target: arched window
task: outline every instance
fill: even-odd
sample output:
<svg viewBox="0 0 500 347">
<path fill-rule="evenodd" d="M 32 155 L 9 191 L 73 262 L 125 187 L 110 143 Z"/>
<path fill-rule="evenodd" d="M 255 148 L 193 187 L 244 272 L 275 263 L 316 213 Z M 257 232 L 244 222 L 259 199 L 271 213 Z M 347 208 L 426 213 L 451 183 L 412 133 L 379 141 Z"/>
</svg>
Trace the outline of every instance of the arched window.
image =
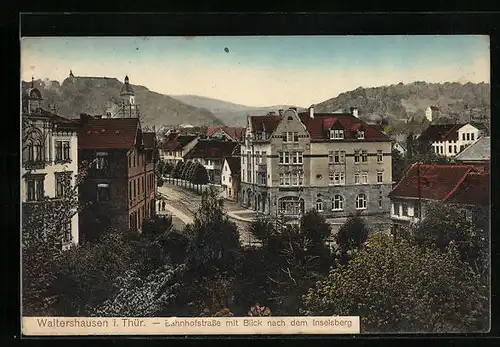
<svg viewBox="0 0 500 347">
<path fill-rule="evenodd" d="M 356 201 L 356 209 L 360 210 L 362 209 L 366 209 L 367 207 L 367 199 L 366 194 L 362 193 L 358 195 L 357 194 Z"/>
<path fill-rule="evenodd" d="M 319 198 L 316 202 L 316 209 L 318 212 L 322 212 L 323 210 L 323 201 L 320 199 Z"/>
<path fill-rule="evenodd" d="M 335 211 L 342 211 L 344 208 L 344 200 L 343 196 L 337 194 L 337 195 L 334 196 L 332 200 L 332 210 Z"/>
<path fill-rule="evenodd" d="M 35 154 L 33 142 L 30 140 L 29 139 L 26 143 L 25 154 L 25 161 L 34 161 L 34 152 Z"/>
<path fill-rule="evenodd" d="M 297 215 L 303 213 L 304 213 L 304 200 L 297 197 L 292 196 L 290 197 L 284 197 L 279 199 L 278 202 L 278 210 L 280 214 L 287 215 Z"/>
</svg>

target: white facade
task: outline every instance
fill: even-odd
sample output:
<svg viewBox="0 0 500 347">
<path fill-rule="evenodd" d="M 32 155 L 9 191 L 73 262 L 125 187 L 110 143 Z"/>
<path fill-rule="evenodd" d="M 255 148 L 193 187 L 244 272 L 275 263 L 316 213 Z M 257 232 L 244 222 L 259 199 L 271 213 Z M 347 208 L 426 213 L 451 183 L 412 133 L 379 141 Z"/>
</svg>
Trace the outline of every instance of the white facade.
<svg viewBox="0 0 500 347">
<path fill-rule="evenodd" d="M 52 128 L 52 122 L 40 119 L 34 119 L 28 130 L 32 135 L 26 137 L 27 143 L 23 143 L 23 164 L 21 168 L 21 197 L 23 203 L 29 203 L 36 200 L 41 195 L 52 198 L 56 197 L 57 191 L 57 175 L 66 172 L 71 173 L 72 179 L 72 184 L 76 185 L 76 176 L 78 173 L 78 143 L 76 131 L 65 130 L 61 131 Z M 67 248 L 73 244 L 78 244 L 79 237 L 78 214 L 75 214 L 71 220 L 71 230 L 68 231 L 72 237 L 66 238 L 63 247 Z M 30 149 L 32 144 L 42 146 L 40 159 L 35 149 Z M 39 190 L 38 185 L 42 182 Z"/>
<path fill-rule="evenodd" d="M 233 198 L 233 194 L 236 193 L 232 191 L 233 186 L 232 177 L 232 173 L 228 163 L 227 160 L 224 160 L 224 164 L 222 169 L 221 178 L 222 191 L 223 195 L 224 198 L 232 200 Z"/>
<path fill-rule="evenodd" d="M 467 124 L 457 130 L 458 140 L 437 141 L 433 142 L 432 145 L 433 151 L 438 155 L 449 157 L 453 157 L 459 153 L 467 146 L 475 142 L 479 138 L 484 134 L 478 129 L 474 126 L 470 124 Z"/>
<path fill-rule="evenodd" d="M 428 106 L 425 111 L 425 115 L 428 121 L 431 122 L 432 122 L 435 117 L 436 116 L 438 111 L 434 109 L 433 110 L 433 106 Z"/>
</svg>

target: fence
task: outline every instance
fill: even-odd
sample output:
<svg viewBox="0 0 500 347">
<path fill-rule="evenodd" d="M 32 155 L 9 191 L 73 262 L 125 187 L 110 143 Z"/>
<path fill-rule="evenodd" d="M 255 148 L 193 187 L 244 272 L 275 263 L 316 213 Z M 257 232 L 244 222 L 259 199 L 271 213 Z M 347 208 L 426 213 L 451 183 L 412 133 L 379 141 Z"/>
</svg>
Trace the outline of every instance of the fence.
<svg viewBox="0 0 500 347">
<path fill-rule="evenodd" d="M 194 184 L 191 182 L 186 180 L 169 177 L 163 177 L 164 183 L 178 186 L 184 189 L 195 193 L 200 195 L 204 192 L 207 192 L 213 186 L 219 193 L 220 197 L 224 197 L 224 193 L 220 185 L 212 184 L 207 184 L 203 185 L 199 184 Z"/>
</svg>

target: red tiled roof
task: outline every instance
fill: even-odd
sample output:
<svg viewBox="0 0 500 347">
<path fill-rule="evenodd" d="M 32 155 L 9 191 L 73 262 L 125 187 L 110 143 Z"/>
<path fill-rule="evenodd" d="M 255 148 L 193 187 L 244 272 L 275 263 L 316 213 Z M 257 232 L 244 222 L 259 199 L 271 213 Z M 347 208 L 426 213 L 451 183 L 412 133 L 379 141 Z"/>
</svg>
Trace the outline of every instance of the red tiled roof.
<svg viewBox="0 0 500 347">
<path fill-rule="evenodd" d="M 349 113 L 315 113 L 314 118 L 310 118 L 309 112 L 302 112 L 298 114 L 301 121 L 305 126 L 311 138 L 315 140 L 329 139 L 329 129 L 338 121 L 343 129 L 346 130 L 345 139 L 356 138 L 356 132 L 362 128 L 365 132 L 365 139 L 369 141 L 388 141 L 391 139 L 377 127 L 367 124 L 358 118 Z M 251 116 L 251 122 L 253 131 L 260 131 L 265 130 L 268 134 L 273 132 L 281 120 L 281 116 Z"/>
<path fill-rule="evenodd" d="M 239 148 L 239 144 L 235 142 L 230 141 L 208 140 L 199 140 L 196 144 L 185 156 L 185 158 L 222 158 L 226 157 L 231 156 L 236 153 L 237 149 Z"/>
<path fill-rule="evenodd" d="M 458 130 L 465 124 L 442 124 L 438 125 L 436 124 L 432 124 L 427 127 L 424 132 L 420 135 L 419 140 L 422 141 L 434 142 L 437 141 L 445 141 L 458 140 Z"/>
<path fill-rule="evenodd" d="M 466 204 L 481 205 L 486 206 L 490 204 L 490 175 L 488 174 L 469 173 L 464 180 L 456 190 L 451 194 L 447 200 L 449 202 L 461 204 Z"/>
<path fill-rule="evenodd" d="M 166 150 L 180 150 L 189 143 L 198 137 L 195 135 L 182 135 L 178 133 L 172 133 L 170 134 L 169 134 L 166 140 L 163 145 L 163 149 Z"/>
<path fill-rule="evenodd" d="M 78 138 L 78 147 L 82 149 L 117 148 L 131 148 L 135 145 L 137 132 L 140 126 L 139 119 L 137 118 L 107 118 L 105 119 L 90 119 L 83 123 Z"/>
<path fill-rule="evenodd" d="M 469 165 L 438 165 L 420 164 L 422 165 L 413 164 L 403 178 L 389 194 L 390 197 L 415 198 L 419 198 L 419 190 L 418 188 L 420 180 L 420 197 L 424 199 L 445 201 L 451 194 L 452 195 L 466 177 L 471 171 L 475 171 L 473 166 Z"/>
<path fill-rule="evenodd" d="M 435 106 L 430 106 L 431 110 L 435 111 L 439 111 L 441 109 L 439 107 Z"/>
<path fill-rule="evenodd" d="M 241 162 L 240 157 L 232 156 L 228 157 L 225 157 L 225 159 L 228 163 L 229 169 L 230 167 L 231 173 L 232 175 L 236 175 L 240 174 L 241 166 Z"/>
<path fill-rule="evenodd" d="M 207 136 L 210 137 L 215 133 L 220 130 L 225 132 L 228 135 L 235 141 L 238 141 L 242 139 L 242 136 L 244 132 L 244 128 L 240 127 L 215 126 L 209 126 L 207 132 Z"/>
</svg>

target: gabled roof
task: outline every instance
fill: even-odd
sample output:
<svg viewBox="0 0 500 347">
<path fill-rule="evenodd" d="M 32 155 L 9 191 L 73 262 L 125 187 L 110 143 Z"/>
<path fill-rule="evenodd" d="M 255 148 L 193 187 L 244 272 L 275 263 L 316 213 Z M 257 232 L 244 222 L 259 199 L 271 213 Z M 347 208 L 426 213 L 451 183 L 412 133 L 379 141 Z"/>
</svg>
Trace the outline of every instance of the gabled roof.
<svg viewBox="0 0 500 347">
<path fill-rule="evenodd" d="M 475 172 L 474 166 L 468 165 L 455 165 L 413 164 L 403 178 L 389 194 L 391 198 L 397 197 L 404 198 L 419 198 L 433 200 L 444 201 L 454 193 L 470 172 Z M 419 181 L 420 183 L 420 195 L 419 192 Z"/>
<path fill-rule="evenodd" d="M 420 135 L 419 140 L 428 142 L 445 141 L 458 140 L 458 130 L 466 124 L 432 124 L 427 127 L 424 132 Z"/>
<path fill-rule="evenodd" d="M 311 118 L 309 112 L 298 112 L 299 118 L 306 128 L 312 140 L 326 140 L 330 138 L 329 131 L 331 128 L 338 129 L 344 129 L 346 132 L 344 136 L 347 139 L 351 138 L 354 139 L 358 130 L 364 130 L 365 134 L 365 140 L 370 141 L 388 141 L 391 139 L 377 127 L 368 124 L 349 113 L 314 113 L 314 118 Z M 265 130 L 266 133 L 270 134 L 276 129 L 281 119 L 281 116 L 251 116 L 252 130 L 258 132 Z"/>
<path fill-rule="evenodd" d="M 469 173 L 466 177 L 464 181 L 460 185 L 449 197 L 447 201 L 452 203 L 463 204 L 480 205 L 485 206 L 490 205 L 490 175 L 486 173 L 486 174 Z"/>
<path fill-rule="evenodd" d="M 215 133 L 218 131 L 222 131 L 226 133 L 233 141 L 240 141 L 242 138 L 244 132 L 244 128 L 240 127 L 215 126 L 209 126 L 207 132 L 207 136 L 210 137 Z"/>
<path fill-rule="evenodd" d="M 455 156 L 455 160 L 460 161 L 483 161 L 490 160 L 490 137 L 481 137 L 467 147 L 461 152 Z"/>
<path fill-rule="evenodd" d="M 113 148 L 120 149 L 128 149 L 133 147 L 136 142 L 136 137 L 140 128 L 139 118 L 106 118 L 104 119 L 89 119 L 82 123 L 82 127 L 79 133 L 78 140 L 78 145 L 79 149 L 109 149 Z"/>
<path fill-rule="evenodd" d="M 178 133 L 170 133 L 163 144 L 163 149 L 166 150 L 180 150 L 186 146 L 188 144 L 197 138 L 199 136 L 193 135 L 182 135 Z"/>
<path fill-rule="evenodd" d="M 22 115 L 27 118 L 32 117 L 42 117 L 51 121 L 56 125 L 57 125 L 58 129 L 74 129 L 79 127 L 80 125 L 79 121 L 74 119 L 69 119 L 61 116 L 54 113 L 41 108 L 38 108 L 33 114 L 28 114 Z"/>
<path fill-rule="evenodd" d="M 441 109 L 439 107 L 435 106 L 430 106 L 431 110 L 435 111 L 439 111 Z"/>
<path fill-rule="evenodd" d="M 227 161 L 232 176 L 233 175 L 239 175 L 241 170 L 241 162 L 240 157 L 232 156 L 228 157 L 223 158 Z"/>
<path fill-rule="evenodd" d="M 239 144 L 236 142 L 228 141 L 224 141 L 209 139 L 202 139 L 204 140 L 199 140 L 196 144 L 185 156 L 186 159 L 195 158 L 216 158 L 221 159 L 225 157 L 233 156 L 239 148 Z"/>
</svg>

